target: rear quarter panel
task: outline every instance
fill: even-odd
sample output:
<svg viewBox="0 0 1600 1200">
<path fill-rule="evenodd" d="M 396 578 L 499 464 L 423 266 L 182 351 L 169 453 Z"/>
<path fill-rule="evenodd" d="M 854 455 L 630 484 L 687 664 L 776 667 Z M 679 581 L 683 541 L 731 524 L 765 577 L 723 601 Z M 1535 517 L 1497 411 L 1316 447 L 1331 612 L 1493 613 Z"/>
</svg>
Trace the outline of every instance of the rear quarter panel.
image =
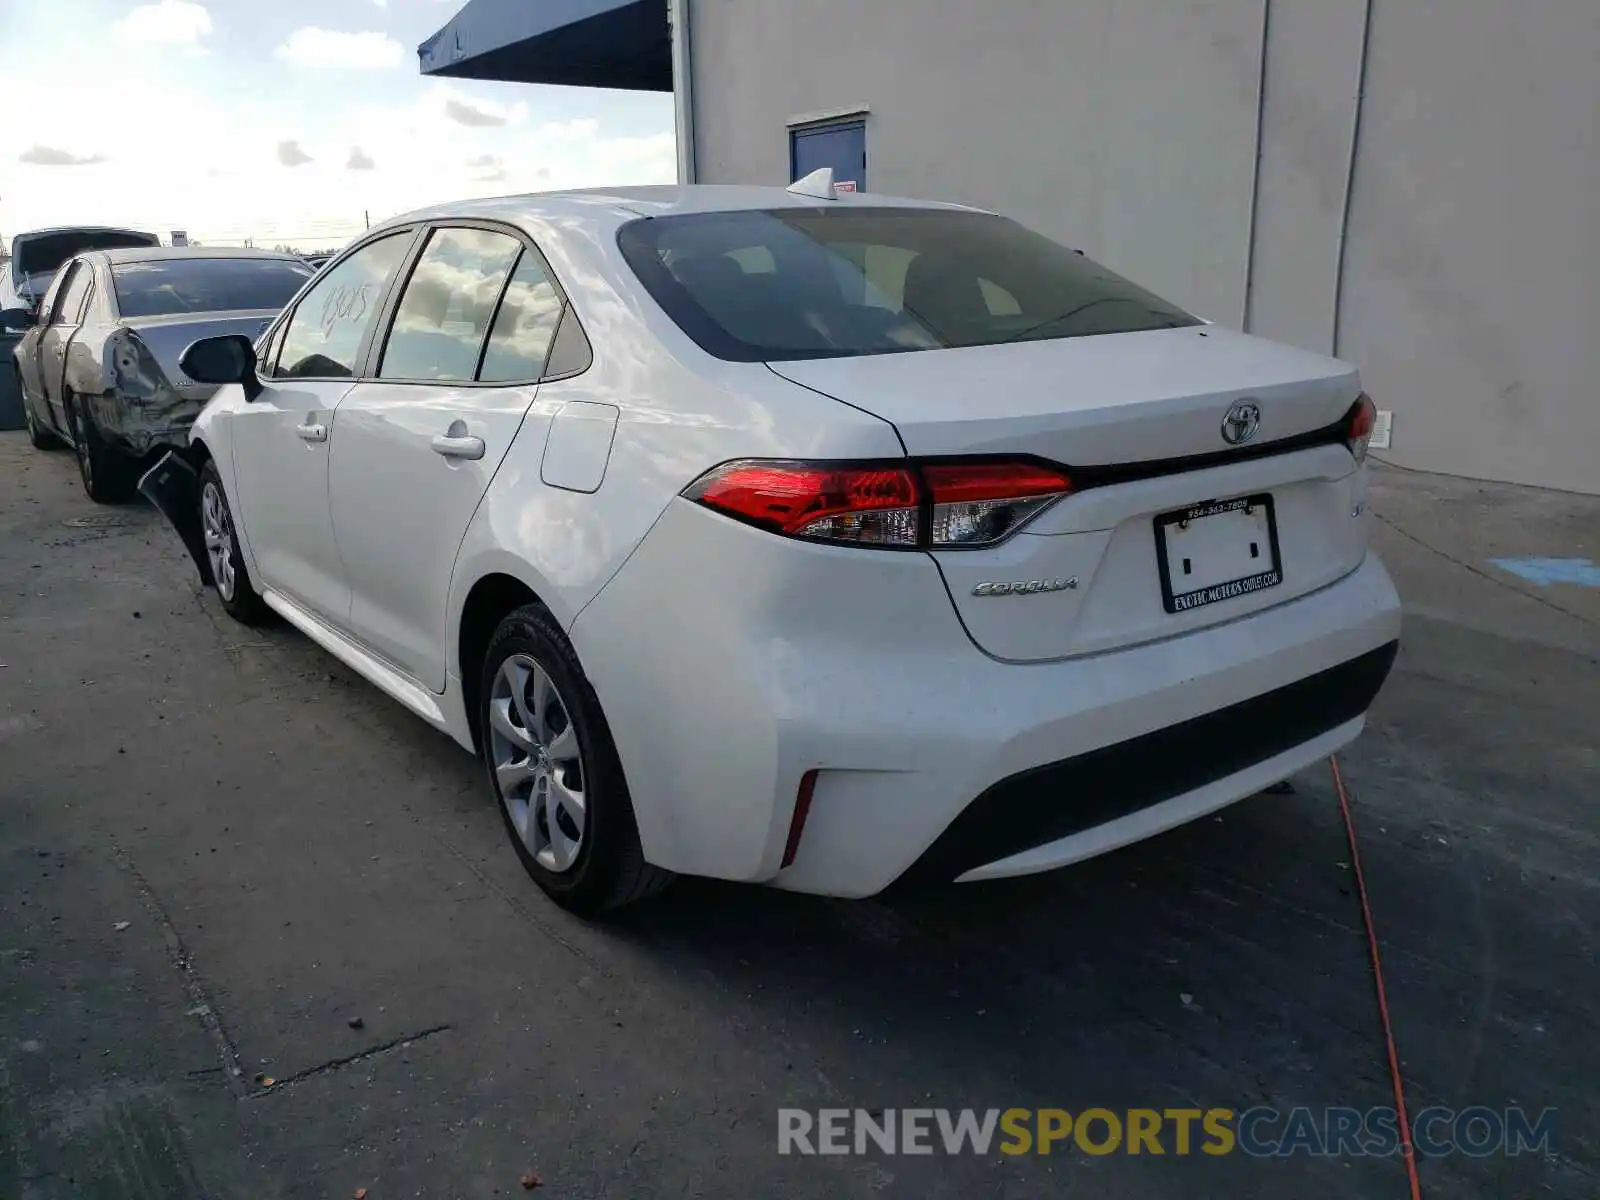
<svg viewBox="0 0 1600 1200">
<path fill-rule="evenodd" d="M 520 430 L 466 532 L 455 563 L 445 637 L 451 670 L 458 670 L 461 610 L 474 585 L 488 574 L 503 573 L 519 579 L 539 596 L 564 628 L 570 631 L 577 616 L 624 564 L 674 496 L 712 465 L 738 457 L 863 457 L 903 453 L 890 424 L 779 378 L 761 364 L 720 362 L 701 351 L 656 306 L 621 260 L 614 237 L 618 221 L 528 222 L 523 226 L 541 248 L 563 286 L 593 348 L 593 365 L 579 377 L 542 384 Z M 593 493 L 566 490 L 543 483 L 541 472 L 552 421 L 570 402 L 614 405 L 619 418 L 604 476 Z"/>
</svg>

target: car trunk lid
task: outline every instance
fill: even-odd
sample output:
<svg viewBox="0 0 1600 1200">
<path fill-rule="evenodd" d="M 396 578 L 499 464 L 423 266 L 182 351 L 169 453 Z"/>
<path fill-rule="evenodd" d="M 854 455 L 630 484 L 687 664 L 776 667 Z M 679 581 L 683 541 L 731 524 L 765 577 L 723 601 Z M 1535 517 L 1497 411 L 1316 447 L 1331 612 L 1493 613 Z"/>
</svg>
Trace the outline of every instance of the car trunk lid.
<svg viewBox="0 0 1600 1200">
<path fill-rule="evenodd" d="M 39 231 L 18 235 L 12 242 L 12 269 L 19 293 L 36 305 L 43 297 L 60 266 L 73 257 L 93 250 L 154 247 L 160 244 L 156 235 L 126 229 L 85 227 Z"/>
<path fill-rule="evenodd" d="M 1253 399 L 1261 408 L 1261 422 L 1251 444 L 1272 442 L 1329 426 L 1345 414 L 1360 392 L 1355 370 L 1335 360 L 1211 326 L 904 353 L 778 362 L 769 365 L 780 375 L 891 421 L 912 456 L 1027 453 L 1077 467 L 1175 459 L 1229 450 L 1221 432 L 1223 416 L 1235 401 Z"/>
<path fill-rule="evenodd" d="M 276 315 L 271 309 L 245 311 L 171 315 L 125 319 L 121 326 L 133 333 L 169 386 L 186 399 L 204 401 L 216 390 L 214 385 L 201 384 L 188 378 L 180 369 L 179 360 L 187 347 L 204 338 L 229 334 L 241 335 L 254 342 L 266 329 Z M 114 360 L 113 366 L 125 372 L 136 371 L 139 365 L 131 362 Z M 143 363 L 143 373 L 148 375 L 150 363 Z"/>
<path fill-rule="evenodd" d="M 989 548 L 934 551 L 957 610 L 978 647 L 998 658 L 1022 662 L 1068 657 L 1167 637 L 1269 607 L 1325 585 L 1360 564 L 1366 538 L 1355 462 L 1335 431 L 1361 392 L 1356 371 L 1337 361 L 1212 326 L 922 352 L 771 363 L 782 377 L 889 420 L 912 457 L 1012 455 L 1046 459 L 1066 467 L 1076 490 L 1006 541 Z M 1237 448 L 1224 436 L 1225 416 L 1239 403 L 1259 409 L 1259 427 Z"/>
</svg>

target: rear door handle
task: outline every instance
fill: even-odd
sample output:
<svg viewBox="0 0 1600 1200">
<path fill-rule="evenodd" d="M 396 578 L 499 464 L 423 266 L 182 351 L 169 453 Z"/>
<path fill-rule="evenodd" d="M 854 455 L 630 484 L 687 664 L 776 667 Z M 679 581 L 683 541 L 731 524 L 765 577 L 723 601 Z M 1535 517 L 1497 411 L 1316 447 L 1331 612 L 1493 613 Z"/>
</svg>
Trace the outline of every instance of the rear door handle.
<svg viewBox="0 0 1600 1200">
<path fill-rule="evenodd" d="M 471 460 L 478 460 L 484 458 L 486 447 L 483 438 L 467 435 L 435 435 L 430 442 L 434 452 L 444 457 Z"/>
<path fill-rule="evenodd" d="M 327 427 L 319 422 L 296 425 L 296 433 L 303 440 L 307 442 L 325 442 L 328 436 Z"/>
</svg>

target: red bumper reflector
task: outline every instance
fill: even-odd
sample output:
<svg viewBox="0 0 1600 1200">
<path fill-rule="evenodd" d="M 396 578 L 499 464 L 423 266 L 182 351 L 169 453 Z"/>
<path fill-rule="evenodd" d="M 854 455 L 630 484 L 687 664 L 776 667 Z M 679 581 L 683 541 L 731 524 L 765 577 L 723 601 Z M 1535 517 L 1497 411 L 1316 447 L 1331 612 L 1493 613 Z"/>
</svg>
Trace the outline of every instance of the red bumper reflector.
<svg viewBox="0 0 1600 1200">
<path fill-rule="evenodd" d="M 806 821 L 808 816 L 818 771 L 814 769 L 806 772 L 800 782 L 790 827 L 780 867 L 782 869 L 791 866 L 795 859 Z"/>
</svg>

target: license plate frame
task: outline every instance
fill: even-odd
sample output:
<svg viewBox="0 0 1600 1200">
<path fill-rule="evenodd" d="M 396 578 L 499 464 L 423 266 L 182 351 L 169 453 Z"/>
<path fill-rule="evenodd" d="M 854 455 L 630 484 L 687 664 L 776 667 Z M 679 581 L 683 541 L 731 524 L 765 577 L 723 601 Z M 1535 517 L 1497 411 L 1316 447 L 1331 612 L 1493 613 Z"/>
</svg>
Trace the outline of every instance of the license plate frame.
<svg viewBox="0 0 1600 1200">
<path fill-rule="evenodd" d="M 1157 561 L 1163 606 L 1167 614 L 1176 615 L 1281 585 L 1283 574 L 1273 497 L 1267 492 L 1238 497 L 1208 501 L 1156 515 L 1153 521 Z M 1183 592 L 1175 592 L 1168 546 L 1168 527 L 1187 524 L 1261 507 L 1264 512 L 1269 554 L 1268 567 L 1262 571 Z"/>
</svg>

